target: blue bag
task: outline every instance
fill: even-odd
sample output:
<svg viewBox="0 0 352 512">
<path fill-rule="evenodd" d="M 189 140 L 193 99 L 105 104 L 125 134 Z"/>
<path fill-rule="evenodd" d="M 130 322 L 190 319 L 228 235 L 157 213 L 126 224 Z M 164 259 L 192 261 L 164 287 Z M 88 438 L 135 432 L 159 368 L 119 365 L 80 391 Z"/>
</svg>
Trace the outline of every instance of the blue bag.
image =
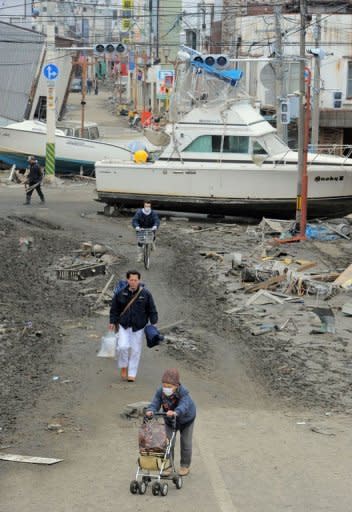
<svg viewBox="0 0 352 512">
<path fill-rule="evenodd" d="M 164 336 L 160 334 L 158 330 L 154 325 L 148 324 L 144 329 L 144 331 L 148 348 L 153 348 L 153 347 L 158 345 L 164 340 Z"/>
</svg>

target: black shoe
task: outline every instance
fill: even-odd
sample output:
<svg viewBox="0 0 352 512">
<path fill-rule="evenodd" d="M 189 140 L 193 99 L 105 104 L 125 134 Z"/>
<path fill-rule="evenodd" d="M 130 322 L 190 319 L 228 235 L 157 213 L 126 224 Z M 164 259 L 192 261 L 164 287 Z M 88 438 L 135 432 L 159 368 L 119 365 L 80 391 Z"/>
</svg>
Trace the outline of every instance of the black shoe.
<svg viewBox="0 0 352 512">
<path fill-rule="evenodd" d="M 26 206 L 30 205 L 30 202 L 26 202 L 24 203 L 22 204 L 24 205 L 28 205 Z"/>
</svg>

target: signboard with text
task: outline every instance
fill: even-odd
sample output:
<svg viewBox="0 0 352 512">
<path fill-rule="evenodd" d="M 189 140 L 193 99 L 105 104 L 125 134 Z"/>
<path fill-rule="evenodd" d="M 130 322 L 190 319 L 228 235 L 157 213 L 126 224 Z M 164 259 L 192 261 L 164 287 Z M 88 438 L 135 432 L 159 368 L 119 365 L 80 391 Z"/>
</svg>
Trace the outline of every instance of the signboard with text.
<svg viewBox="0 0 352 512">
<path fill-rule="evenodd" d="M 168 70 L 164 69 L 159 69 L 157 76 L 157 84 L 156 95 L 157 99 L 164 100 L 168 99 L 172 89 L 174 81 L 175 73 L 173 69 Z"/>
</svg>

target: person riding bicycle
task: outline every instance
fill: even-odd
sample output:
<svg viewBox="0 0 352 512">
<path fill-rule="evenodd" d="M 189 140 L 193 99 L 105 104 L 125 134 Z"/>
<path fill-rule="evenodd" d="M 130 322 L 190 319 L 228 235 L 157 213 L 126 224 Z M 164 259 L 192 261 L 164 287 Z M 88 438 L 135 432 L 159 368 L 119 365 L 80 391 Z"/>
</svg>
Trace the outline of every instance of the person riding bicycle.
<svg viewBox="0 0 352 512">
<path fill-rule="evenodd" d="M 154 236 L 153 249 L 155 246 L 156 232 L 160 225 L 160 221 L 159 217 L 156 212 L 152 209 L 150 201 L 146 200 L 143 207 L 137 210 L 132 220 L 132 225 L 137 232 L 141 229 L 152 229 L 154 232 Z M 143 244 L 138 241 L 139 254 L 138 252 L 137 260 L 138 262 L 142 261 L 143 257 Z"/>
</svg>

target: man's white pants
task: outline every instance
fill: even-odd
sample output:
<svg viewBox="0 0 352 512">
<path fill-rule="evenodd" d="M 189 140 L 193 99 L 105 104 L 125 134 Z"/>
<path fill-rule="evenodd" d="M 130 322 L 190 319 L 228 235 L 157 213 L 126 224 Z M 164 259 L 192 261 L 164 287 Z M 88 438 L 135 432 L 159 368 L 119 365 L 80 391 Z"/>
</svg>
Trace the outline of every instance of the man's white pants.
<svg viewBox="0 0 352 512">
<path fill-rule="evenodd" d="M 142 350 L 142 346 L 144 337 L 144 329 L 133 332 L 131 328 L 124 329 L 120 324 L 119 331 L 119 344 L 123 347 L 128 347 L 119 350 L 118 367 L 121 368 L 128 368 L 128 377 L 136 377 L 137 373 Z"/>
</svg>

